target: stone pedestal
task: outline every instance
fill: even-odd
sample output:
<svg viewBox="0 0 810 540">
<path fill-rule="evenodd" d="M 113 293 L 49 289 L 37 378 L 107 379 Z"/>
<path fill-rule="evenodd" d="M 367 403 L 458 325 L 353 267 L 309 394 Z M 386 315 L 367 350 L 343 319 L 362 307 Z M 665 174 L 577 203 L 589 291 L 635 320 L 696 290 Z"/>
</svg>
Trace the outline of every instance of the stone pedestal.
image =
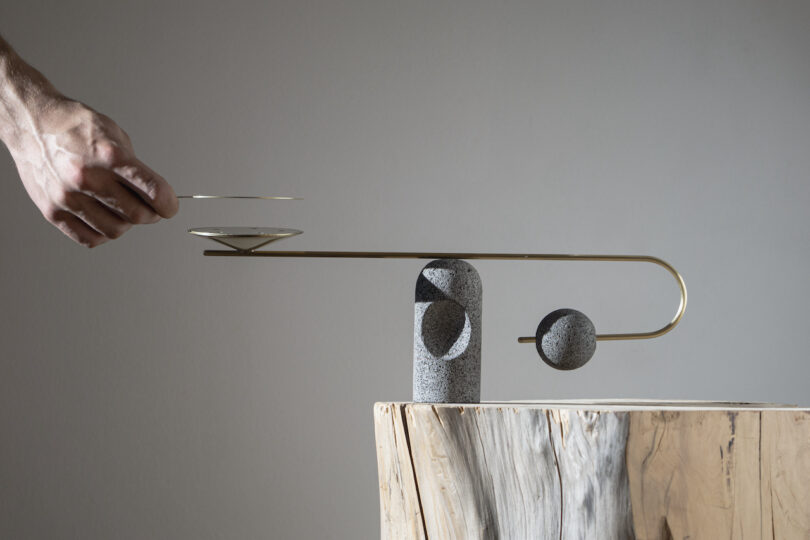
<svg viewBox="0 0 810 540">
<path fill-rule="evenodd" d="M 482 286 L 480 277 L 474 267 L 465 261 L 453 259 L 438 259 L 427 264 L 421 271 L 415 287 L 414 324 L 413 396 L 415 402 L 471 403 L 480 402 L 481 370 L 481 338 Z"/>
</svg>

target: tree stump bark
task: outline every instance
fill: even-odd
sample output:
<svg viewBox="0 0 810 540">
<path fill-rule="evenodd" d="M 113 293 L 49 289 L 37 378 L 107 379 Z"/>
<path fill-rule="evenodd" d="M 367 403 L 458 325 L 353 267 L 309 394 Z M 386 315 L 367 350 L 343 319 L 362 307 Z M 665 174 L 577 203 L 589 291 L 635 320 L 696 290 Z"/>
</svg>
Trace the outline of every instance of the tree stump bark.
<svg viewBox="0 0 810 540">
<path fill-rule="evenodd" d="M 464 405 L 400 403 L 377 403 L 374 408 L 378 463 L 382 538 L 453 539 L 623 539 L 810 538 L 810 409 L 768 405 L 683 402 L 605 402 L 492 403 Z"/>
</svg>

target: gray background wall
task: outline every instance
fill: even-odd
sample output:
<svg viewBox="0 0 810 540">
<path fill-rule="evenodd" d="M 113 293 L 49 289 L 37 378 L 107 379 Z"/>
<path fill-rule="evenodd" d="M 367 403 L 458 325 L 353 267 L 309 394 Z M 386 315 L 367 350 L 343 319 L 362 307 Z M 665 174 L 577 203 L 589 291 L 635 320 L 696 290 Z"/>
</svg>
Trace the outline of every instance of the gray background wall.
<svg viewBox="0 0 810 540">
<path fill-rule="evenodd" d="M 244 224 L 301 228 L 306 234 L 285 244 L 288 248 L 650 253 L 669 260 L 686 276 L 690 305 L 681 327 L 657 341 L 601 343 L 594 360 L 579 372 L 555 373 L 515 337 L 532 332 L 544 314 L 563 305 L 587 312 L 601 332 L 648 330 L 668 322 L 678 299 L 668 274 L 648 265 L 478 262 L 484 283 L 483 398 L 489 400 L 603 397 L 630 397 L 776 401 L 810 405 L 807 310 L 810 218 L 810 4 L 802 1 L 417 2 L 363 1 L 213 2 L 4 1 L 0 5 L 0 31 L 62 90 L 111 116 L 129 132 L 142 159 L 164 174 L 179 192 L 303 195 L 303 203 L 184 202 L 178 216 L 90 252 L 71 243 L 42 219 L 23 191 L 7 152 L 0 156 L 0 537 L 20 539 L 373 538 L 379 530 L 372 402 L 410 398 L 413 287 L 420 262 L 206 259 L 201 252 L 210 245 L 185 233 L 192 226 Z"/>
</svg>

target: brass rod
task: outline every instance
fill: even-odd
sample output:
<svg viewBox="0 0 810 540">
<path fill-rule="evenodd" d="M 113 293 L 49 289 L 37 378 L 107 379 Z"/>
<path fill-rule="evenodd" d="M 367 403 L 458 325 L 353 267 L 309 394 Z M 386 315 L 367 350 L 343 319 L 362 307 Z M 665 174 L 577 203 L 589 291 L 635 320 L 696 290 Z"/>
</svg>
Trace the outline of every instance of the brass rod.
<svg viewBox="0 0 810 540">
<path fill-rule="evenodd" d="M 676 279 L 680 292 L 680 303 L 675 315 L 669 323 L 657 330 L 639 333 L 599 334 L 596 338 L 601 341 L 618 340 L 651 339 L 665 334 L 673 329 L 680 321 L 685 311 L 687 303 L 687 292 L 684 280 L 675 268 L 660 258 L 642 255 L 549 254 L 489 253 L 407 252 L 390 252 L 378 251 L 374 252 L 356 251 L 243 251 L 205 250 L 204 256 L 241 257 L 308 258 L 353 258 L 376 259 L 455 259 L 478 260 L 570 261 L 637 262 L 652 263 L 664 268 Z M 518 337 L 518 343 L 535 343 L 535 337 Z"/>
</svg>

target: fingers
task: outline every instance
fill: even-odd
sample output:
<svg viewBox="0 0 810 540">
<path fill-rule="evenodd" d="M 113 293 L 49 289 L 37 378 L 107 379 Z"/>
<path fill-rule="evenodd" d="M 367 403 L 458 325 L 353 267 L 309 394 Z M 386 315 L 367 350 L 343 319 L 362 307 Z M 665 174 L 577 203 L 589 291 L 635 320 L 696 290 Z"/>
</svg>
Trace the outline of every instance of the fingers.
<svg viewBox="0 0 810 540">
<path fill-rule="evenodd" d="M 67 236 L 79 244 L 89 248 L 95 247 L 107 241 L 105 237 L 90 227 L 76 216 L 67 211 L 62 210 L 55 213 L 50 221 Z"/>
<path fill-rule="evenodd" d="M 47 220 L 57 226 L 62 232 L 82 245 L 93 247 L 113 238 L 118 238 L 134 224 L 154 223 L 162 217 L 169 218 L 176 214 L 179 204 L 173 189 L 162 177 L 135 157 L 131 142 L 125 132 L 110 119 L 77 102 L 66 100 L 54 104 L 36 118 L 39 128 L 49 136 L 47 144 L 38 144 L 19 149 L 22 160 L 17 160 L 23 182 L 30 196 Z M 26 164 L 22 169 L 19 162 Z"/>
<path fill-rule="evenodd" d="M 121 236 L 132 227 L 132 223 L 123 219 L 104 205 L 94 198 L 82 193 L 71 193 L 65 200 L 65 208 L 69 211 L 97 233 L 108 239 L 115 239 Z"/>
<path fill-rule="evenodd" d="M 126 186 L 123 179 L 104 169 L 89 169 L 84 173 L 94 178 L 88 180 L 89 191 L 84 189 L 83 193 L 96 199 L 110 210 L 129 222 L 135 224 L 148 224 L 158 222 L 160 217 L 142 198 Z"/>
<path fill-rule="evenodd" d="M 158 175 L 136 160 L 132 164 L 108 168 L 96 166 L 79 169 L 69 182 L 68 187 L 58 191 L 50 198 L 54 203 L 46 217 L 64 233 L 75 241 L 88 247 L 94 247 L 110 239 L 119 238 L 135 224 L 154 223 L 163 217 L 169 217 L 177 212 L 177 199 L 171 187 Z M 112 170 L 125 174 L 127 178 L 113 172 Z"/>
<path fill-rule="evenodd" d="M 170 218 L 176 214 L 179 206 L 177 197 L 170 185 L 161 176 L 134 157 L 130 162 L 112 169 L 115 173 L 125 180 L 127 186 L 138 194 L 156 213 L 165 218 Z"/>
</svg>

